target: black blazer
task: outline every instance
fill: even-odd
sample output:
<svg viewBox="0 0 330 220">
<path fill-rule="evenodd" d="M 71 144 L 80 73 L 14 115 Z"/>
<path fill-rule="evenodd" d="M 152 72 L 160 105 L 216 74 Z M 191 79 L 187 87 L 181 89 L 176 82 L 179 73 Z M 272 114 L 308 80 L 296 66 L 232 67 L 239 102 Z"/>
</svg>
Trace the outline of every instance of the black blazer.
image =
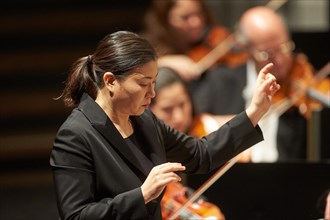
<svg viewBox="0 0 330 220">
<path fill-rule="evenodd" d="M 61 219 L 161 219 L 160 201 L 162 196 L 155 200 L 145 205 L 140 187 L 150 171 L 152 167 L 147 167 L 140 163 L 136 156 L 126 144 L 124 140 L 104 111 L 98 106 L 92 98 L 85 94 L 82 98 L 80 104 L 70 115 L 58 131 L 51 154 L 50 163 L 53 169 L 55 187 L 59 212 Z M 147 157 L 151 160 L 154 166 L 167 162 L 180 162 L 186 166 L 186 173 L 205 173 L 217 168 L 234 156 L 256 143 L 262 140 L 262 133 L 259 127 L 254 128 L 244 111 L 217 131 L 199 140 L 174 130 L 155 117 L 151 110 L 146 110 L 141 116 L 131 117 L 136 134 L 143 136 L 145 141 L 140 143 L 146 150 Z"/>
</svg>

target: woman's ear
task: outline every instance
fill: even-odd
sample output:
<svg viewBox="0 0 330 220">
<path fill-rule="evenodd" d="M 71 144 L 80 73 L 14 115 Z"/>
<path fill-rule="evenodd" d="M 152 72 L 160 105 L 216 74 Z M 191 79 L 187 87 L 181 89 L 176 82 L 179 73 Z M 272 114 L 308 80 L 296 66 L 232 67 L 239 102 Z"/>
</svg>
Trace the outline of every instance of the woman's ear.
<svg viewBox="0 0 330 220">
<path fill-rule="evenodd" d="M 113 73 L 109 72 L 107 72 L 103 75 L 103 79 L 105 87 L 107 87 L 111 91 L 113 90 L 116 79 Z"/>
</svg>

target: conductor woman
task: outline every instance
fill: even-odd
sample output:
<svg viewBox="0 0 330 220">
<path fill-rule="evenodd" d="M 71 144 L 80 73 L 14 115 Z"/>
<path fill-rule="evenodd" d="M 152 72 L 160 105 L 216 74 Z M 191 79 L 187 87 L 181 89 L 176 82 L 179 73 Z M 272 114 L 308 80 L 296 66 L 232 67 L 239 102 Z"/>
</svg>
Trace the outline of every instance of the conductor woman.
<svg viewBox="0 0 330 220">
<path fill-rule="evenodd" d="M 217 168 L 239 153 L 263 139 L 262 133 L 257 123 L 268 110 L 271 103 L 271 98 L 279 88 L 274 77 L 269 72 L 273 64 L 268 64 L 260 71 L 252 103 L 247 109 L 228 122 L 218 130 L 201 139 L 197 139 L 175 130 L 158 119 L 148 108 L 151 100 L 155 95 L 154 86 L 157 76 L 157 58 L 154 48 L 143 38 L 132 32 L 120 31 L 105 36 L 98 44 L 94 53 L 77 60 L 73 65 L 61 97 L 68 106 L 76 106 L 59 129 L 54 142 L 50 160 L 53 172 L 58 208 L 61 219 L 161 219 L 160 203 L 165 186 L 172 182 L 180 181 L 180 177 L 175 172 L 196 173 L 205 173 Z"/>
</svg>

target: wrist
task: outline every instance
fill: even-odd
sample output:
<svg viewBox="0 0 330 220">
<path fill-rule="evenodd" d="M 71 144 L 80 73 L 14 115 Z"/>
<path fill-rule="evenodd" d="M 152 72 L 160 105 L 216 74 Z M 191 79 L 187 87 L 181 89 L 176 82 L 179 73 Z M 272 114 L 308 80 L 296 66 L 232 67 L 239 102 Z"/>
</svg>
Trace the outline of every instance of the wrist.
<svg viewBox="0 0 330 220">
<path fill-rule="evenodd" d="M 149 193 L 145 193 L 147 192 L 143 189 L 143 185 L 140 187 L 141 191 L 145 204 L 149 203 L 152 199 L 151 198 L 151 197 L 147 195 Z"/>
<path fill-rule="evenodd" d="M 261 110 L 259 109 L 261 108 L 256 108 L 255 106 L 251 105 L 246 109 L 246 113 L 248 117 L 253 125 L 255 127 L 263 116 L 265 112 Z"/>
</svg>

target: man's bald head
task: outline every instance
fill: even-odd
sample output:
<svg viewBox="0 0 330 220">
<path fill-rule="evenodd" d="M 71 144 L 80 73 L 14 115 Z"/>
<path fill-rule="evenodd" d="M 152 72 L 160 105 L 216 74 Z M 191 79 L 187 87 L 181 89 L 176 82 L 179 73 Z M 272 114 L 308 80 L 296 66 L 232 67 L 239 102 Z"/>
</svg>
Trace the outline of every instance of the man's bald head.
<svg viewBox="0 0 330 220">
<path fill-rule="evenodd" d="M 279 15 L 269 8 L 263 6 L 259 6 L 246 10 L 248 11 L 244 12 L 240 19 L 239 26 L 240 30 L 244 37 L 247 43 L 256 44 L 260 45 L 262 43 L 266 43 L 269 41 L 284 41 L 288 40 L 289 36 L 287 29 L 285 24 Z"/>
<path fill-rule="evenodd" d="M 293 45 L 290 39 L 288 31 L 284 22 L 278 14 L 269 8 L 263 6 L 259 6 L 247 10 L 241 16 L 239 24 L 238 36 L 242 41 L 243 45 L 251 55 L 252 58 L 255 62 L 257 73 L 266 64 L 271 62 L 274 63 L 274 67 L 272 71 L 279 81 L 285 81 L 292 65 L 292 55 Z"/>
</svg>

